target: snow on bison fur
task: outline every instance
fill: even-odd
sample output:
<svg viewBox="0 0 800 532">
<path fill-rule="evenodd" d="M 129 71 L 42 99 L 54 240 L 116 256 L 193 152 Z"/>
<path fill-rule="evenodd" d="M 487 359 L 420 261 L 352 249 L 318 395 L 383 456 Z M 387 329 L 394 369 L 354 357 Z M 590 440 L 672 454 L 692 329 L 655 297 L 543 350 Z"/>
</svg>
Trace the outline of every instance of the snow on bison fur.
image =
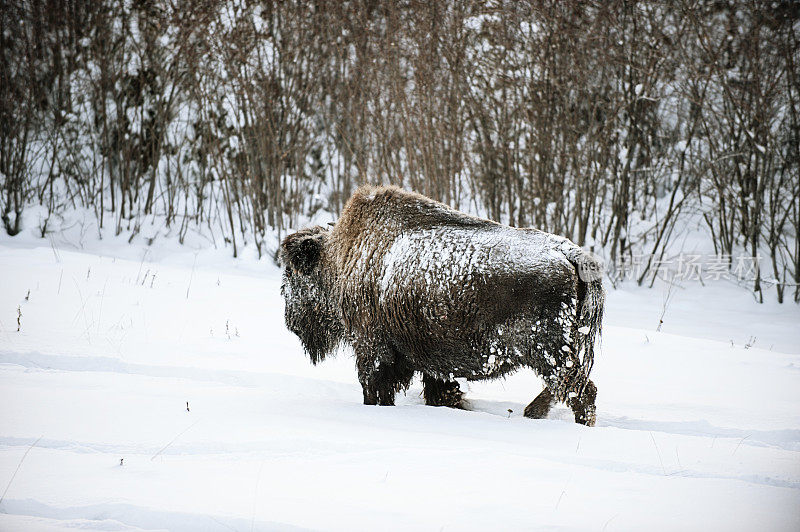
<svg viewBox="0 0 800 532">
<path fill-rule="evenodd" d="M 526 408 L 524 414 L 533 418 L 545 418 L 554 402 L 567 402 L 579 423 L 594 425 L 596 388 L 590 379 L 595 339 L 600 333 L 604 295 L 598 262 L 568 239 L 534 229 L 514 228 L 464 214 L 432 199 L 394 187 L 364 187 L 354 193 L 333 228 L 311 227 L 287 236 L 281 244 L 280 259 L 285 268 L 281 292 L 286 302 L 285 317 L 288 328 L 299 336 L 312 363 L 318 363 L 343 343 L 353 346 L 365 404 L 393 405 L 396 392 L 407 389 L 415 372 L 421 372 L 427 405 L 460 406 L 462 391 L 456 379 L 479 380 L 499 378 L 523 367 L 531 367 L 544 380 L 545 388 Z"/>
</svg>

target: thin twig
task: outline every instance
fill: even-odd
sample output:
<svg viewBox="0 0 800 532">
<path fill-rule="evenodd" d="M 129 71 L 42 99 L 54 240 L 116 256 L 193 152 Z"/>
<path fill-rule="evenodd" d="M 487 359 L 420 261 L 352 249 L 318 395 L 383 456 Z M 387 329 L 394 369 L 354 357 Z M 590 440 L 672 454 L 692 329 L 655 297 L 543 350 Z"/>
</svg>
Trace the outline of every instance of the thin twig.
<svg viewBox="0 0 800 532">
<path fill-rule="evenodd" d="M 97 321 L 97 331 L 99 332 L 100 325 L 102 313 L 104 297 L 106 290 L 108 279 L 108 277 L 107 277 L 104 284 L 103 290 L 101 295 L 100 302 L 99 311 Z"/>
<path fill-rule="evenodd" d="M 250 531 L 252 532 L 254 528 L 254 525 L 256 509 L 257 499 L 259 486 L 265 459 L 262 459 L 260 466 L 256 484 L 254 493 L 253 504 L 251 519 L 251 524 Z"/>
<path fill-rule="evenodd" d="M 557 501 L 555 508 L 557 510 L 560 503 L 565 493 L 566 492 L 562 490 L 562 491 Z"/>
<path fill-rule="evenodd" d="M 135 284 L 138 284 L 141 272 L 142 266 L 143 268 L 143 263 L 145 260 L 150 250 L 146 249 L 144 253 L 140 262 L 139 269 L 137 272 L 137 276 L 136 279 Z"/>
<path fill-rule="evenodd" d="M 56 261 L 58 263 L 62 262 L 61 261 L 60 257 L 56 248 L 53 241 L 52 237 L 48 238 L 48 239 Z"/>
<path fill-rule="evenodd" d="M 602 531 L 605 531 L 610 522 L 614 520 L 619 514 L 616 514 L 610 518 L 604 525 L 602 529 Z"/>
<path fill-rule="evenodd" d="M 154 455 L 151 457 L 151 461 L 157 457 L 171 445 L 181 436 L 198 423 L 201 420 L 199 419 L 192 424 L 177 435 Z"/>
<path fill-rule="evenodd" d="M 659 323 L 656 330 L 659 333 L 664 322 L 663 319 L 665 316 L 670 300 L 672 296 L 672 292 L 675 285 L 674 285 L 673 281 L 668 281 L 668 288 L 665 296 L 663 301 L 662 310 L 661 314 L 659 318 Z"/>
<path fill-rule="evenodd" d="M 193 273 L 194 273 L 197 256 L 197 253 L 195 253 L 192 269 L 191 271 L 189 283 L 187 287 L 186 295 L 186 299 L 188 299 L 193 277 Z"/>
<path fill-rule="evenodd" d="M 23 455 L 17 467 L 11 477 L 3 493 L 0 497 L 0 502 L 1 504 L 10 487 L 10 486 L 13 481 L 23 462 L 32 448 L 41 440 L 43 436 L 41 436 L 31 444 Z"/>
<path fill-rule="evenodd" d="M 667 475 L 666 472 L 663 461 L 661 457 L 660 451 L 657 445 L 654 437 L 652 432 L 649 432 L 650 435 L 655 447 L 659 460 L 661 464 L 662 470 L 665 476 Z"/>
<path fill-rule="evenodd" d="M 738 443 L 732 454 L 732 455 L 736 453 L 738 450 L 738 449 L 744 441 L 745 440 L 750 437 L 750 435 L 746 435 L 748 436 L 743 437 Z"/>
</svg>

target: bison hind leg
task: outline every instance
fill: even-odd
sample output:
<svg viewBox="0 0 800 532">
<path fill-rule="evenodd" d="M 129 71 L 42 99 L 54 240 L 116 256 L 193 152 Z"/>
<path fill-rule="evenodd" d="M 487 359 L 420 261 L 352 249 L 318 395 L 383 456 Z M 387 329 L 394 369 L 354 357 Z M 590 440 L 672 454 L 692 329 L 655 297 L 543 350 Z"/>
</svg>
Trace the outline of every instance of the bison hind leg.
<svg viewBox="0 0 800 532">
<path fill-rule="evenodd" d="M 594 426 L 596 421 L 596 409 L 595 402 L 597 393 L 597 389 L 594 383 L 590 380 L 588 380 L 581 394 L 568 400 L 567 403 L 573 411 L 576 423 L 583 424 L 589 426 Z"/>
<path fill-rule="evenodd" d="M 529 418 L 538 419 L 542 419 L 546 418 L 551 408 L 555 402 L 555 398 L 553 394 L 546 386 L 542 391 L 524 410 L 524 416 Z"/>
<path fill-rule="evenodd" d="M 463 395 L 458 382 L 438 379 L 429 375 L 423 374 L 423 394 L 425 399 L 426 405 L 433 406 L 444 406 L 456 408 L 462 408 L 462 399 Z"/>
</svg>

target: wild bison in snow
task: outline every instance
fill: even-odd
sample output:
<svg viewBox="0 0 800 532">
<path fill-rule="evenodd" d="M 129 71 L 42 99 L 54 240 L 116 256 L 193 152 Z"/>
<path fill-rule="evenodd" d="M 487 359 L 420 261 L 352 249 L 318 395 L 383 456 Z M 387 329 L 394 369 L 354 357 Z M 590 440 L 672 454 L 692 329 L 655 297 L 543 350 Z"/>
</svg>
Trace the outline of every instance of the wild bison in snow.
<svg viewBox="0 0 800 532">
<path fill-rule="evenodd" d="M 415 372 L 421 372 L 427 405 L 459 406 L 463 394 L 456 379 L 479 380 L 498 378 L 522 367 L 531 367 L 544 379 L 545 389 L 525 408 L 524 416 L 543 419 L 557 400 L 569 404 L 578 423 L 594 425 L 596 388 L 589 376 L 593 362 L 594 342 L 600 332 L 604 297 L 599 266 L 592 256 L 565 238 L 534 229 L 514 228 L 464 214 L 429 198 L 394 187 L 363 186 L 354 193 L 333 228 L 311 227 L 285 237 L 279 253 L 285 269 L 282 287 L 287 327 L 299 336 L 312 363 L 318 363 L 343 343 L 353 346 L 365 404 L 394 405 L 395 393 L 408 387 Z"/>
</svg>

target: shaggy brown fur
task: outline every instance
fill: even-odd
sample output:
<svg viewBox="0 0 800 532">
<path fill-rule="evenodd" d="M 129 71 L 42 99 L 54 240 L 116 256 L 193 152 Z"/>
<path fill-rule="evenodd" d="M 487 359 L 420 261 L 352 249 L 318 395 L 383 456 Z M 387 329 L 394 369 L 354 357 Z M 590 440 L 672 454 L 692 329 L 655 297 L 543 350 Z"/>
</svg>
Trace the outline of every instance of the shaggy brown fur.
<svg viewBox="0 0 800 532">
<path fill-rule="evenodd" d="M 299 231 L 284 240 L 280 254 L 286 266 L 282 292 L 286 300 L 286 325 L 300 337 L 313 363 L 319 362 L 342 341 L 353 346 L 365 404 L 392 405 L 395 393 L 408 387 L 415 372 L 422 372 L 426 404 L 458 406 L 462 393 L 454 379 L 482 380 L 496 378 L 523 367 L 531 367 L 544 379 L 546 388 L 524 411 L 527 417 L 545 417 L 554 401 L 566 402 L 573 410 L 577 422 L 593 425 L 596 388 L 588 377 L 592 366 L 595 336 L 599 335 L 604 295 L 595 262 L 569 240 L 532 229 L 517 229 L 464 214 L 428 198 L 393 187 L 364 187 L 355 192 L 332 230 L 316 227 Z"/>
</svg>

